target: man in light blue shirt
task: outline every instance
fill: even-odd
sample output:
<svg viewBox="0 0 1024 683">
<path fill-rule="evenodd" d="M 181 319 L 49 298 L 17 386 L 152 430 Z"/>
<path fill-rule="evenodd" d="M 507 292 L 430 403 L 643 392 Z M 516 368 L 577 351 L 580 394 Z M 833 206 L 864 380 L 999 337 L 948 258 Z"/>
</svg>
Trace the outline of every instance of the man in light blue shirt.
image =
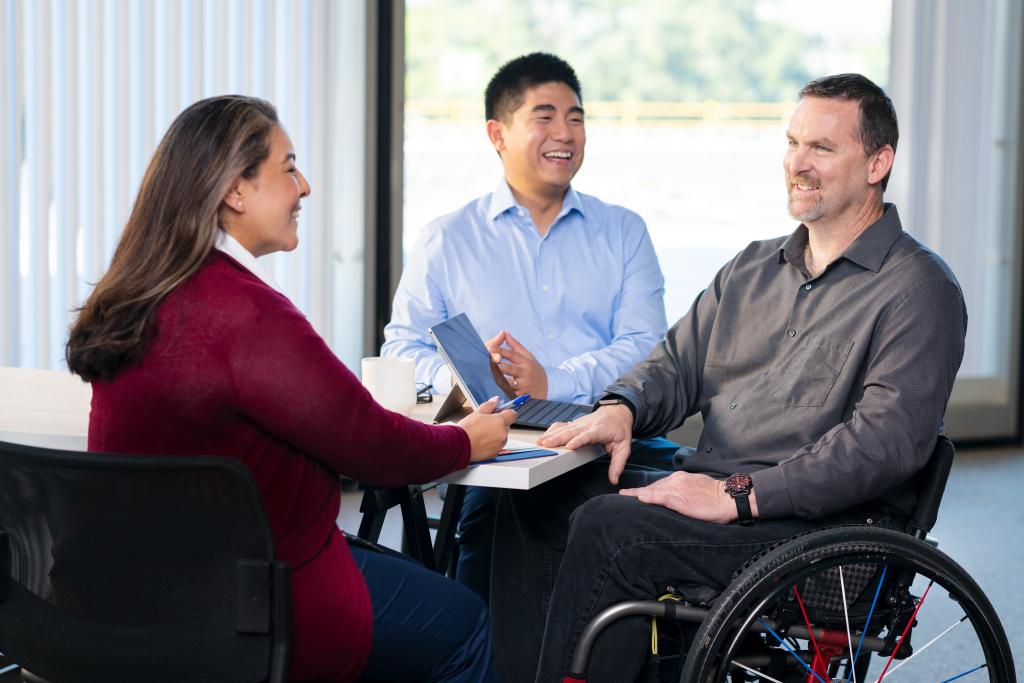
<svg viewBox="0 0 1024 683">
<path fill-rule="evenodd" d="M 583 162 L 586 138 L 580 86 L 572 67 L 554 55 L 535 53 L 510 61 L 497 72 L 485 91 L 487 133 L 502 161 L 504 177 L 493 192 L 426 226 L 403 271 L 381 354 L 415 358 L 417 380 L 445 394 L 452 386 L 451 376 L 426 329 L 460 313 L 468 314 L 518 395 L 592 404 L 605 387 L 645 358 L 667 329 L 663 300 L 664 280 L 644 221 L 632 211 L 575 191 L 569 184 Z M 467 492 L 460 524 L 460 559 L 457 576 L 486 597 L 493 507 L 486 489 Z M 670 455 L 675 449 L 665 441 L 658 456 Z"/>
</svg>

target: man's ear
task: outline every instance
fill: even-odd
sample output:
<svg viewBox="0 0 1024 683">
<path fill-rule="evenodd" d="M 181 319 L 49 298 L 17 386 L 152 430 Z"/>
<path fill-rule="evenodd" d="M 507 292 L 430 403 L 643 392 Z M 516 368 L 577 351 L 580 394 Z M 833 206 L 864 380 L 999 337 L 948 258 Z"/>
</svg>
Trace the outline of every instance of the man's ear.
<svg viewBox="0 0 1024 683">
<path fill-rule="evenodd" d="M 504 151 L 505 147 L 504 135 L 505 129 L 505 124 L 495 119 L 491 119 L 486 122 L 487 134 L 489 139 L 499 155 Z"/>
<path fill-rule="evenodd" d="M 894 149 L 889 145 L 885 145 L 876 152 L 869 161 L 869 168 L 868 183 L 873 185 L 881 182 L 884 177 L 888 174 L 892 167 L 894 159 Z"/>
<path fill-rule="evenodd" d="M 240 214 L 245 212 L 244 189 L 241 179 L 232 186 L 232 187 L 225 195 L 222 202 L 227 208 L 236 213 Z"/>
</svg>

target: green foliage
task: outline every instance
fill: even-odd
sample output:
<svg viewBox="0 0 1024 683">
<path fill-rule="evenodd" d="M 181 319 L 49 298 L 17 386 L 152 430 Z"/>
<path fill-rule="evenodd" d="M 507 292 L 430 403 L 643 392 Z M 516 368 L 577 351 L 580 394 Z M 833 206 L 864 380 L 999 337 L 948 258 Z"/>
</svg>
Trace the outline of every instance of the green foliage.
<svg viewBox="0 0 1024 683">
<path fill-rule="evenodd" d="M 489 77 L 504 61 L 539 49 L 556 53 L 574 65 L 583 85 L 585 101 L 678 101 L 765 102 L 794 100 L 802 84 L 819 75 L 809 67 L 810 54 L 821 47 L 821 37 L 804 35 L 793 27 L 758 17 L 756 0 L 463 0 L 409 0 L 406 17 L 406 88 L 409 99 L 480 98 Z"/>
</svg>

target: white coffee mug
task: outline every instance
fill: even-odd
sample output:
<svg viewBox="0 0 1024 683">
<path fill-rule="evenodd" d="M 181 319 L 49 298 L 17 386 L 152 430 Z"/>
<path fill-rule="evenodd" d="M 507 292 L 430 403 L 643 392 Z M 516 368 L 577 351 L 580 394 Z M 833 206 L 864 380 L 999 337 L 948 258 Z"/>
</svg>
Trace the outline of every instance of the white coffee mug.
<svg viewBox="0 0 1024 683">
<path fill-rule="evenodd" d="M 415 363 L 412 359 L 391 357 L 368 357 L 362 359 L 361 367 L 363 384 L 378 403 L 387 409 L 407 415 L 416 406 L 415 376 Z"/>
</svg>

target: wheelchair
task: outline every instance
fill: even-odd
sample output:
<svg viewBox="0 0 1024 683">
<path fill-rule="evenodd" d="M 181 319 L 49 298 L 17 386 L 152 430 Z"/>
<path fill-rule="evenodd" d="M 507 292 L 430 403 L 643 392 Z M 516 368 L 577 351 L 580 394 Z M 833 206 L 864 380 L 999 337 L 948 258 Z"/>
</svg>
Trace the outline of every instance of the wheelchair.
<svg viewBox="0 0 1024 683">
<path fill-rule="evenodd" d="M 976 582 L 955 562 L 939 550 L 928 532 L 933 527 L 954 455 L 953 443 L 941 435 L 927 465 L 917 476 L 918 505 L 905 530 L 866 525 L 835 526 L 801 534 L 762 551 L 738 569 L 729 587 L 706 603 L 693 604 L 670 594 L 665 599 L 623 602 L 603 610 L 585 627 L 577 644 L 566 681 L 585 682 L 587 660 L 598 634 L 611 623 L 627 616 L 643 615 L 680 624 L 683 635 L 682 683 L 811 683 L 905 681 L 932 681 L 947 683 L 956 680 L 1010 683 L 1016 681 L 1010 645 L 994 609 Z"/>
</svg>

